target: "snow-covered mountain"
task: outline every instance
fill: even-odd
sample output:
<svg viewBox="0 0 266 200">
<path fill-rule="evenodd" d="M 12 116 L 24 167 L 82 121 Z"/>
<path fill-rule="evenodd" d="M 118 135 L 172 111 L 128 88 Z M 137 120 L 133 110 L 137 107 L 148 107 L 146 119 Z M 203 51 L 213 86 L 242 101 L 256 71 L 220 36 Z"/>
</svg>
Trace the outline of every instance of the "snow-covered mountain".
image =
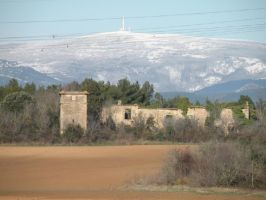
<svg viewBox="0 0 266 200">
<path fill-rule="evenodd" d="M 241 93 L 246 91 L 262 89 L 266 89 L 266 79 L 256 79 L 258 80 L 250 79 L 247 79 L 243 80 L 237 80 L 231 81 L 224 83 L 216 84 L 202 89 L 195 92 L 197 94 L 205 95 L 216 94 L 220 94 L 237 93 Z"/>
<path fill-rule="evenodd" d="M 207 96 L 210 100 L 214 100 L 231 101 L 238 100 L 240 95 L 247 95 L 251 97 L 254 101 L 258 101 L 260 99 L 266 99 L 266 79 L 260 79 L 256 80 L 250 79 L 246 79 L 248 80 L 237 80 L 231 81 L 224 83 L 217 84 L 207 87 L 195 92 L 194 94 L 205 98 L 205 100 Z"/>
<path fill-rule="evenodd" d="M 255 102 L 259 100 L 260 99 L 266 99 L 266 79 L 258 79 L 256 80 L 252 79 L 248 79 L 244 80 L 236 80 L 223 83 L 219 83 L 202 89 L 194 92 L 162 92 L 161 94 L 166 98 L 172 98 L 176 96 L 185 96 L 189 98 L 192 102 L 200 101 L 201 103 L 205 103 L 207 98 L 208 100 L 214 101 L 216 100 L 224 102 L 225 101 L 235 101 L 239 100 L 240 95 L 246 95 L 250 96 L 253 100 Z"/>
<path fill-rule="evenodd" d="M 142 82 L 147 80 L 154 84 L 157 91 L 196 91 L 215 84 L 236 80 L 249 79 L 257 79 L 266 78 L 266 44 L 247 41 L 226 40 L 190 37 L 174 34 L 149 34 L 121 31 L 96 34 L 70 39 L 57 39 L 47 42 L 33 42 L 14 44 L 4 44 L 0 45 L 0 59 L 15 61 L 21 66 L 29 67 L 56 80 L 63 82 L 68 82 L 73 80 L 80 81 L 86 78 L 108 81 L 115 83 L 119 79 L 127 77 L 129 80 Z"/>
<path fill-rule="evenodd" d="M 10 79 L 16 79 L 20 84 L 24 85 L 25 83 L 29 83 L 33 82 L 37 84 L 38 85 L 42 85 L 59 84 L 60 82 L 50 77 L 45 74 L 39 72 L 30 67 L 26 67 L 24 66 L 18 65 L 18 63 L 14 61 L 10 61 L 2 60 L 0 58 L 0 85 L 4 85 L 8 83 Z"/>
</svg>

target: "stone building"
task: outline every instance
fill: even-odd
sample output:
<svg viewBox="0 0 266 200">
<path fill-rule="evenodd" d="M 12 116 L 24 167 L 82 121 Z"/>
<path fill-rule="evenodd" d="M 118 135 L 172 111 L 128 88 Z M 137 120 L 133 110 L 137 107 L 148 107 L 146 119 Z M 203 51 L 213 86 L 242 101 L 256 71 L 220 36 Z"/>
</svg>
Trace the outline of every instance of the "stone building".
<svg viewBox="0 0 266 200">
<path fill-rule="evenodd" d="M 225 109 L 222 109 L 220 114 L 220 118 L 215 120 L 215 122 L 214 122 L 216 127 L 219 127 L 224 131 L 225 135 L 228 135 L 230 131 L 234 126 L 235 122 L 233 115 L 233 113 L 232 109 L 227 108 L 223 108 Z"/>
<path fill-rule="evenodd" d="M 135 118 L 141 117 L 143 120 L 147 120 L 150 117 L 154 118 L 155 126 L 159 128 L 163 128 L 164 126 L 165 120 L 170 119 L 176 120 L 178 119 L 185 118 L 184 114 L 183 116 L 183 111 L 179 109 L 169 108 L 142 108 L 137 105 L 125 105 L 117 104 L 119 105 L 114 105 L 106 107 L 103 108 L 102 113 L 102 121 L 105 122 L 110 116 L 116 125 L 123 124 L 128 125 L 132 125 Z M 194 107 L 192 108 L 188 108 L 188 110 L 186 116 L 197 121 L 199 125 L 204 126 L 206 118 L 208 117 L 208 111 L 203 107 Z"/>
<path fill-rule="evenodd" d="M 88 92 L 72 92 L 62 91 L 58 94 L 60 94 L 60 132 L 62 135 L 64 131 L 68 124 L 79 124 L 85 131 L 87 128 L 87 98 Z"/>
<path fill-rule="evenodd" d="M 117 105 L 112 105 L 103 107 L 101 115 L 101 121 L 105 123 L 110 116 L 116 125 L 132 125 L 137 118 L 147 121 L 148 118 L 152 117 L 155 123 L 154 125 L 158 128 L 164 128 L 166 120 L 170 119 L 173 121 L 187 117 L 196 121 L 199 126 L 204 126 L 207 118 L 209 114 L 205 107 L 189 107 L 185 116 L 182 110 L 173 108 L 142 108 L 136 104 L 132 105 L 122 105 L 120 100 Z M 88 92 L 72 92 L 60 91 L 60 133 L 62 134 L 66 127 L 70 124 L 79 124 L 85 131 L 87 128 L 87 98 Z M 227 135 L 230 129 L 234 126 L 235 121 L 234 120 L 233 113 L 232 109 L 224 108 L 220 114 L 220 118 L 215 121 L 215 125 L 222 128 Z M 245 117 L 249 119 L 249 106 L 247 103 L 245 107 L 242 111 Z"/>
<path fill-rule="evenodd" d="M 157 128 L 163 128 L 165 124 L 166 120 L 170 119 L 173 120 L 183 119 L 187 117 L 196 121 L 199 126 L 205 126 L 205 122 L 209 114 L 205 107 L 194 107 L 188 108 L 186 115 L 183 115 L 183 111 L 179 109 L 171 108 L 142 108 L 137 105 L 122 105 L 120 101 L 117 105 L 113 105 L 104 107 L 102 111 L 102 122 L 106 122 L 109 117 L 111 117 L 113 121 L 117 126 L 122 124 L 127 125 L 131 125 L 134 123 L 134 119 L 140 118 L 147 122 L 148 117 L 152 117 L 154 121 Z M 230 129 L 232 129 L 235 123 L 232 109 L 226 108 L 221 109 L 220 118 L 215 121 L 215 125 L 223 129 L 226 134 L 228 134 Z M 245 109 L 241 109 L 246 118 L 249 118 L 249 108 L 247 103 Z"/>
</svg>

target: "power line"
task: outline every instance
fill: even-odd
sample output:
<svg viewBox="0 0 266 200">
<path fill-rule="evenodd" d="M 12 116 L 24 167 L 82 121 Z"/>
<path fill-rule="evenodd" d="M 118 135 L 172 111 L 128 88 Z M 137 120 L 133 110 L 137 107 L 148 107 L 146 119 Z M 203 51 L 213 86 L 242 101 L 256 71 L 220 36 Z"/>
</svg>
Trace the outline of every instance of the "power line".
<svg viewBox="0 0 266 200">
<path fill-rule="evenodd" d="M 164 29 L 168 28 L 183 27 L 198 26 L 202 26 L 216 24 L 224 23 L 241 22 L 260 20 L 266 20 L 266 18 L 264 17 L 260 17 L 258 18 L 248 18 L 232 20 L 215 21 L 204 23 L 187 24 L 183 24 L 176 26 L 162 26 L 164 27 L 160 26 L 160 27 L 139 28 L 133 29 L 137 31 L 156 29 Z"/>
<path fill-rule="evenodd" d="M 148 40 L 144 39 L 135 39 L 124 42 L 122 41 L 116 42 L 118 41 L 112 42 L 112 41 L 107 43 L 103 42 L 98 42 L 90 43 L 86 42 L 81 44 L 72 43 L 71 41 L 63 43 L 53 44 L 46 44 L 42 46 L 41 44 L 39 45 L 40 46 L 28 48 L 34 50 L 39 49 L 37 48 L 44 50 L 57 47 L 60 48 L 67 48 L 71 49 L 74 48 L 78 50 L 84 50 L 95 49 L 95 45 L 97 45 L 97 48 L 101 48 L 107 44 L 109 45 L 108 50 L 113 50 L 118 48 L 120 49 L 132 47 L 132 44 L 136 44 L 136 43 L 140 42 L 139 45 L 143 45 L 144 41 L 144 44 L 148 44 L 154 40 L 150 39 Z M 206 32 L 205 33 L 209 35 L 212 35 L 212 33 L 219 34 L 228 34 L 232 33 L 236 34 L 246 32 L 262 31 L 266 30 L 266 27 L 251 27 L 251 29 L 244 29 L 244 27 L 236 29 L 230 31 L 226 30 L 219 31 L 215 30 Z M 0 47 L 1 50 L 6 49 L 13 49 L 13 47 L 2 47 L 4 46 Z M 163 35 L 156 35 L 155 38 L 157 38 L 161 36 L 163 37 Z M 121 36 L 112 36 L 114 39 L 119 37 Z M 116 45 L 116 48 L 109 48 L 113 46 Z M 194 32 L 194 34 L 198 32 L 192 31 Z M 203 33 L 199 31 L 199 33 L 201 33 L 202 34 Z M 158 44 L 163 45 L 163 43 Z M 162 39 L 160 42 L 163 42 Z M 174 42 L 176 41 L 171 41 Z"/>
<path fill-rule="evenodd" d="M 78 22 L 95 21 L 100 21 L 119 20 L 122 18 L 120 17 L 114 17 L 112 18 L 91 18 L 75 19 L 65 19 L 49 20 L 37 20 L 21 21 L 0 21 L 1 24 L 16 24 L 33 23 L 50 23 L 67 22 Z"/>
<path fill-rule="evenodd" d="M 244 19 L 230 20 L 223 21 L 219 21 L 204 23 L 190 24 L 186 24 L 175 26 L 158 27 L 144 28 L 135 29 L 136 31 L 140 31 L 145 30 L 149 32 L 147 33 L 157 33 L 158 31 L 155 30 L 160 30 L 159 32 L 173 31 L 184 31 L 188 30 L 197 31 L 201 29 L 207 30 L 217 28 L 223 28 L 234 27 L 236 26 L 227 26 L 209 27 L 199 28 L 183 29 L 179 27 L 202 26 L 216 24 L 225 23 L 238 22 L 242 22 L 256 20 L 266 19 L 266 18 L 248 18 Z M 74 36 L 82 36 L 88 34 L 96 34 L 100 32 L 90 32 L 88 33 L 83 33 L 63 34 L 56 34 L 42 35 L 22 36 L 18 36 L 0 37 L 0 40 L 12 40 L 14 41 L 19 40 L 23 40 L 27 41 L 27 39 L 30 40 L 48 39 L 53 39 L 70 38 Z M 264 25 L 264 23 L 260 24 L 244 25 L 239 25 L 236 27 L 240 26 L 251 26 Z"/>
<path fill-rule="evenodd" d="M 215 11 L 199 12 L 184 13 L 170 14 L 155 15 L 147 16 L 143 16 L 129 17 L 125 17 L 125 18 L 129 19 L 133 19 L 142 18 L 140 19 L 146 18 L 150 18 L 167 17 L 178 16 L 193 15 L 197 15 L 214 14 L 230 13 L 239 12 L 246 12 L 253 11 L 266 10 L 266 8 L 253 8 L 251 9 L 246 9 L 230 10 L 225 10 Z"/>
<path fill-rule="evenodd" d="M 172 34 L 184 34 L 197 36 L 197 34 L 215 36 L 215 34 L 218 35 L 221 33 L 231 34 L 232 33 L 236 33 L 240 31 L 242 31 L 239 33 L 250 32 L 264 31 L 266 24 L 260 24 L 256 25 L 236 26 L 229 26 L 217 27 L 205 29 L 173 29 L 154 31 L 149 31 L 144 33 L 155 34 L 165 33 Z M 47 40 L 51 42 L 59 42 L 64 39 L 70 39 L 69 43 L 74 39 L 81 39 L 81 37 L 79 38 L 73 38 L 73 35 L 78 36 L 82 36 L 80 35 L 70 34 L 72 35 L 59 36 L 59 35 L 54 37 L 53 39 L 51 35 L 49 35 L 41 37 L 36 36 L 36 37 L 30 39 L 30 41 L 28 37 L 20 37 L 11 41 L 16 42 L 24 42 L 43 41 Z M 119 36 L 108 36 L 109 39 L 118 39 L 121 37 Z M 112 44 L 115 44 L 126 43 L 122 41 L 111 42 Z M 0 38 L 1 41 L 9 41 L 10 38 Z M 140 41 L 146 41 L 144 40 L 133 40 L 129 42 L 132 43 Z M 105 44 L 105 42 L 97 42 L 97 44 Z M 94 36 L 92 35 L 88 35 L 92 37 Z"/>
<path fill-rule="evenodd" d="M 40 38 L 47 39 L 54 39 L 69 37 L 73 36 L 77 36 L 82 35 L 82 34 L 83 33 L 75 33 L 73 34 L 54 34 L 44 35 L 40 35 L 24 36 L 14 36 L 4 37 L 0 37 L 0 40 L 7 40 L 14 39 L 12 40 L 21 39 L 42 39 Z M 84 35 L 84 32 L 83 34 Z"/>
<path fill-rule="evenodd" d="M 142 39 L 138 39 L 136 40 L 130 40 L 125 42 L 121 41 L 119 42 L 113 42 L 111 41 L 107 43 L 103 42 L 99 42 L 89 43 L 88 42 L 81 44 L 73 44 L 72 41 L 64 41 L 64 43 L 60 43 L 60 40 L 56 40 L 55 42 L 59 43 L 57 44 L 39 44 L 38 48 L 45 48 L 60 47 L 64 48 L 67 46 L 73 48 L 85 47 L 88 48 L 92 47 L 94 48 L 96 44 L 99 47 L 106 45 L 106 44 L 111 45 L 122 45 L 122 46 L 135 44 L 139 42 L 145 42 L 149 43 L 154 41 L 150 40 Z M 190 32 L 190 36 L 194 36 L 198 37 L 200 36 L 196 35 L 199 34 L 203 35 L 201 36 L 200 37 L 204 37 L 208 36 L 211 37 L 219 35 L 223 35 L 238 34 L 250 32 L 265 31 L 266 27 L 254 27 L 256 28 L 248 29 L 236 29 L 228 31 L 229 30 L 224 30 L 220 31 L 216 30 L 205 32 L 200 31 L 196 31 Z M 166 31 L 159 31 L 153 34 L 159 34 L 163 35 L 169 33 Z M 1 49 L 13 49 L 13 47 L 2 47 L 6 45 L 2 44 L 0 48 Z M 35 39 L 31 41 L 44 41 L 40 39 L 39 39 Z M 156 38 L 160 37 L 160 35 L 154 35 L 155 39 Z M 170 34 L 174 34 L 179 33 L 181 32 L 174 32 Z M 28 41 L 26 40 L 20 40 L 18 42 Z M 31 48 L 35 50 L 36 47 Z M 129 47 L 131 46 L 127 46 L 125 47 Z M 163 45 L 162 42 L 161 45 Z"/>
<path fill-rule="evenodd" d="M 136 19 L 155 18 L 169 17 L 180 16 L 185 16 L 190 15 L 188 16 L 197 15 L 217 14 L 230 13 L 248 12 L 253 11 L 261 11 L 266 10 L 266 8 L 250 8 L 252 9 L 248 9 L 228 10 L 213 11 L 201 12 L 194 12 L 186 13 L 166 14 L 156 15 L 136 16 L 125 16 L 125 19 Z M 15 21 L 0 21 L 1 24 L 17 24 L 36 23 L 55 23 L 62 22 L 60 23 L 69 22 L 79 22 L 94 21 L 121 20 L 121 17 L 110 17 L 108 18 L 91 18 L 71 19 L 63 19 L 43 20 L 35 20 Z"/>
<path fill-rule="evenodd" d="M 155 33 L 158 32 L 169 32 L 173 31 L 180 32 L 186 32 L 203 31 L 207 32 L 211 31 L 215 31 L 224 30 L 230 32 L 231 29 L 242 29 L 249 28 L 264 27 L 266 26 L 266 22 L 264 23 L 248 25 L 244 25 L 230 26 L 219 26 L 209 27 L 195 28 L 179 29 L 180 28 L 171 29 L 167 29 L 160 31 L 154 31 Z"/>
</svg>

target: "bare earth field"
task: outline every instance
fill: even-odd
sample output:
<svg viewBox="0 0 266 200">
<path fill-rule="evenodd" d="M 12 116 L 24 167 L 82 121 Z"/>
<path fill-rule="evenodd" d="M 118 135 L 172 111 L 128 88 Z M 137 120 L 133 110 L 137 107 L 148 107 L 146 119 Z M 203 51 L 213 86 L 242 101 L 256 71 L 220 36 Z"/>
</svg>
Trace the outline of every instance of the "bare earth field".
<svg viewBox="0 0 266 200">
<path fill-rule="evenodd" d="M 0 200 L 19 200 L 29 199 L 36 200 L 43 200 L 52 199 L 56 200 L 75 199 L 100 199 L 104 200 L 119 199 L 161 199 L 208 200 L 231 200 L 246 199 L 246 200 L 259 199 L 253 196 L 245 195 L 235 195 L 221 194 L 217 195 L 211 194 L 202 194 L 190 192 L 160 192 L 138 191 L 127 191 L 122 187 L 137 176 L 151 175 L 159 170 L 165 156 L 168 151 L 177 146 L 165 145 L 137 145 L 135 146 L 112 146 L 78 147 L 0 147 Z"/>
</svg>

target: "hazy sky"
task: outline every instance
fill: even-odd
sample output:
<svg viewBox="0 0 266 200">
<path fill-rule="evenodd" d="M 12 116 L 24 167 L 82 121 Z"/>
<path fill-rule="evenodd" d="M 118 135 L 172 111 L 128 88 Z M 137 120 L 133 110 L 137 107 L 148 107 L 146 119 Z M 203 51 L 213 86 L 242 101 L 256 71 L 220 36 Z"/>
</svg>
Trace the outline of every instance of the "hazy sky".
<svg viewBox="0 0 266 200">
<path fill-rule="evenodd" d="M 6 37 L 25 37 L 24 39 L 33 39 L 27 36 L 66 35 L 81 33 L 85 35 L 94 32 L 118 31 L 121 21 L 119 17 L 125 16 L 126 20 L 126 26 L 131 28 L 133 32 L 177 33 L 196 36 L 202 36 L 249 40 L 253 40 L 266 43 L 266 0 L 165 0 L 64 0 L 0 0 L 0 41 L 6 40 Z M 146 16 L 138 18 L 130 18 L 130 17 Z M 86 20 L 92 18 L 97 18 L 97 20 Z M 106 18 L 106 20 L 99 20 L 98 18 Z M 54 22 L 53 20 L 67 20 Z M 257 9 L 255 10 L 244 10 L 246 9 Z M 80 22 L 79 19 L 86 19 Z M 67 21 L 77 19 L 77 21 Z M 164 15 L 160 17 L 157 15 Z"/>
</svg>

